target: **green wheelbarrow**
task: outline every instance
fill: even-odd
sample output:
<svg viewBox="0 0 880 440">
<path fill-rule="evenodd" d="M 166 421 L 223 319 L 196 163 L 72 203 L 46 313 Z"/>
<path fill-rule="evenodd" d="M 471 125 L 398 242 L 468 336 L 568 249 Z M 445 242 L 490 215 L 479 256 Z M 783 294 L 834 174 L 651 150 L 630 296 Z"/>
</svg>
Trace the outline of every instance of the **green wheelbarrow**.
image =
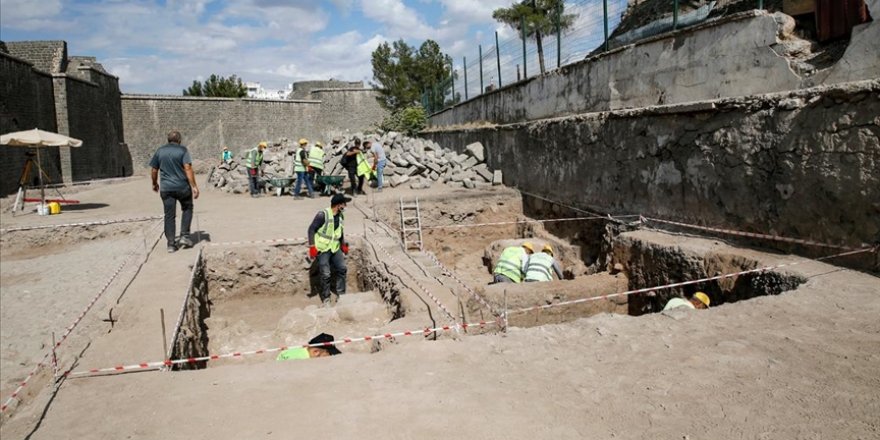
<svg viewBox="0 0 880 440">
<path fill-rule="evenodd" d="M 323 189 L 321 191 L 323 195 L 330 195 L 338 192 L 342 192 L 343 183 L 346 176 L 338 175 L 322 175 L 317 177 L 317 181 L 316 183 L 321 185 Z"/>
<path fill-rule="evenodd" d="M 296 178 L 288 177 L 275 177 L 273 178 L 269 178 L 268 181 L 275 189 L 276 196 L 281 196 L 285 188 L 287 188 L 289 192 Z"/>
</svg>

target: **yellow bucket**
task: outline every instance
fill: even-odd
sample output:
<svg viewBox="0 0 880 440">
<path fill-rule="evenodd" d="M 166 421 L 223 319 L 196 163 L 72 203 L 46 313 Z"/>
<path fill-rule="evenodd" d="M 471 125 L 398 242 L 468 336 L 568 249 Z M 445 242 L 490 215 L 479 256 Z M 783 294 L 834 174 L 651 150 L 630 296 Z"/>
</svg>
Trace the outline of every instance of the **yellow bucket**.
<svg viewBox="0 0 880 440">
<path fill-rule="evenodd" d="M 49 214 L 51 215 L 60 214 L 61 212 L 61 207 L 60 203 L 56 202 L 51 202 L 47 204 L 49 210 Z"/>
</svg>

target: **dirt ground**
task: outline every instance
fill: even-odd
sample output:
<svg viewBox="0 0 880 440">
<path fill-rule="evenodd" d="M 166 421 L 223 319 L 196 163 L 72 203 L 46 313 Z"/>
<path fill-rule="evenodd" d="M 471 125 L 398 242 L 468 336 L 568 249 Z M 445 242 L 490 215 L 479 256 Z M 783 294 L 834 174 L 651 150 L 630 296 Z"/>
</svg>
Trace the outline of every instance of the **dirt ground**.
<svg viewBox="0 0 880 440">
<path fill-rule="evenodd" d="M 808 280 L 792 292 L 728 304 L 700 312 L 681 310 L 635 317 L 606 313 L 568 323 L 509 329 L 506 333 L 387 345 L 378 353 L 342 347 L 344 355 L 307 361 L 275 362 L 270 355 L 197 371 L 141 373 L 66 379 L 54 395 L 45 374 L 0 427 L 2 438 L 134 438 L 447 438 L 453 436 L 493 438 L 854 438 L 879 438 L 880 430 L 880 281 L 871 275 L 810 261 L 791 269 Z M 43 238 L 4 232 L 2 246 L 2 317 L 3 401 L 44 350 L 51 331 L 60 332 L 97 292 L 127 254 L 139 248 L 141 259 L 123 272 L 61 350 L 64 367 L 81 351 L 76 370 L 156 360 L 163 354 L 159 309 L 165 309 L 165 326 L 173 330 L 197 250 L 166 254 L 151 221 L 127 226 L 105 226 L 92 240 Z M 202 231 L 202 247 L 233 241 L 304 237 L 308 221 L 328 200 L 254 199 L 205 190 L 196 205 L 194 228 Z M 50 217 L 0 215 L 3 227 L 154 215 L 161 213 L 160 202 L 143 177 L 79 191 L 77 197 L 95 207 Z M 447 193 L 451 202 L 463 194 L 440 187 L 424 191 L 394 189 L 355 200 L 368 215 L 374 206 L 394 214 L 397 198 Z M 369 223 L 355 206 L 348 206 L 346 231 L 363 234 Z M 797 257 L 761 253 L 760 262 L 799 261 Z M 300 298 L 291 306 L 305 310 L 318 305 L 318 298 Z M 112 328 L 103 320 L 112 306 L 116 320 Z M 276 311 L 270 320 L 283 321 L 284 314 Z"/>
</svg>

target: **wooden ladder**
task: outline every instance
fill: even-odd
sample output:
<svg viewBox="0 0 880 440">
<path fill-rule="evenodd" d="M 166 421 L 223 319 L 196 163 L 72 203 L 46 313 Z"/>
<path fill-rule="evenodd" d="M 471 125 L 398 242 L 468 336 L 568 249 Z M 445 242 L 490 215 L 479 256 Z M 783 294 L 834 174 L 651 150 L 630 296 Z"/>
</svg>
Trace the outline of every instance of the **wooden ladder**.
<svg viewBox="0 0 880 440">
<path fill-rule="evenodd" d="M 401 232 L 404 248 L 408 252 L 411 250 L 423 251 L 422 232 L 420 217 L 419 201 L 417 197 L 414 203 L 405 203 L 402 198 L 399 199 L 400 207 L 400 214 Z"/>
</svg>

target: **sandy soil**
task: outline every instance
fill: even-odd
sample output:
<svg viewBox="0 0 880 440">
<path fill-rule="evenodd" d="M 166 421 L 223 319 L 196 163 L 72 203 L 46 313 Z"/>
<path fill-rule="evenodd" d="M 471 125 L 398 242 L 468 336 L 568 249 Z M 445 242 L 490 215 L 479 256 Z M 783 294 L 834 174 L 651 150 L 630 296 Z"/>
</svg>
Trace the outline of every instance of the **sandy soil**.
<svg viewBox="0 0 880 440">
<path fill-rule="evenodd" d="M 453 436 L 496 438 L 880 438 L 880 304 L 880 280 L 869 275 L 811 261 L 793 268 L 808 280 L 794 292 L 729 304 L 702 312 L 681 311 L 637 317 L 602 315 L 565 324 L 511 330 L 500 334 L 386 345 L 377 353 L 347 349 L 343 356 L 299 362 L 245 362 L 196 371 L 173 373 L 152 372 L 66 380 L 53 398 L 42 381 L 39 395 L 25 401 L 0 428 L 3 438 L 282 438 L 447 438 Z M 166 325 L 173 329 L 196 250 L 166 254 L 161 246 L 149 258 L 116 305 L 119 319 L 111 331 L 94 331 L 78 369 L 154 360 L 162 353 L 158 308 L 166 309 Z M 212 242 L 301 237 L 311 216 L 326 203 L 326 199 L 296 201 L 271 197 L 255 199 L 206 191 L 196 205 L 199 227 Z M 3 289 L 22 289 L 34 276 L 34 264 L 41 274 L 59 268 L 98 271 L 65 278 L 64 293 L 87 299 L 95 291 L 91 282 L 109 275 L 94 252 L 126 253 L 127 248 L 112 235 L 93 244 L 109 248 L 83 252 L 91 244 L 65 243 L 61 253 L 28 259 L 30 264 L 2 270 Z M 143 179 L 79 192 L 78 197 L 107 205 L 90 213 L 92 218 L 157 214 L 161 203 Z M 389 190 L 376 197 L 360 197 L 358 202 L 368 213 L 373 202 L 384 202 L 379 209 L 393 209 L 398 197 L 416 194 L 409 190 Z M 349 208 L 346 227 L 353 232 L 368 231 L 360 211 Z M 4 363 L 8 344 L 24 344 L 3 330 L 2 341 Z M 33 306 L 21 315 L 41 320 L 42 310 Z M 2 301 L 3 317 L 21 301 Z M 45 290 L 29 304 L 50 303 Z M 791 257 L 766 255 L 760 261 L 795 260 Z M 106 305 L 88 318 L 106 317 Z M 78 352 L 84 347 L 72 345 L 65 349 Z"/>
</svg>

